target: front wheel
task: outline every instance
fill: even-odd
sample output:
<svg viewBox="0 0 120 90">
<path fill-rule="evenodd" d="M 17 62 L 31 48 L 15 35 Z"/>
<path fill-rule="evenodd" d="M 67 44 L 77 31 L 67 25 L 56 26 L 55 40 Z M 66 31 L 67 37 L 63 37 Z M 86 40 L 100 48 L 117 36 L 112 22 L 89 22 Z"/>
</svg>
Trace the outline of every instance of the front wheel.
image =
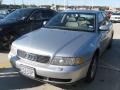
<svg viewBox="0 0 120 90">
<path fill-rule="evenodd" d="M 86 80 L 84 81 L 88 82 L 88 83 L 93 81 L 95 77 L 97 68 L 98 60 L 98 55 L 96 53 L 93 57 L 91 62 L 87 73 Z"/>
<path fill-rule="evenodd" d="M 112 44 L 113 38 L 113 33 L 112 36 L 107 47 L 107 49 L 108 49 L 112 48 Z"/>
<path fill-rule="evenodd" d="M 0 45 L 2 50 L 9 50 L 11 46 L 11 43 L 15 40 L 15 36 L 13 35 L 8 34 L 10 35 L 3 36 L 1 40 L 0 39 L 0 44 L 2 45 Z"/>
</svg>

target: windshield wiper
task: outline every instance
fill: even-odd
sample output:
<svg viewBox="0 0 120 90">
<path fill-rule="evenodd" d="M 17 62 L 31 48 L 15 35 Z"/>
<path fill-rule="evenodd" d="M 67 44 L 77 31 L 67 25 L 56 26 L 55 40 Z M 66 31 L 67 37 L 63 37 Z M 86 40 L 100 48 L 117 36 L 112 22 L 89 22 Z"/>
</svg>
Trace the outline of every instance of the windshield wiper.
<svg viewBox="0 0 120 90">
<path fill-rule="evenodd" d="M 44 26 L 44 28 L 48 28 L 55 29 L 61 29 L 61 27 L 55 26 Z"/>
<path fill-rule="evenodd" d="M 46 26 L 43 28 L 45 28 L 58 29 L 71 31 L 82 31 L 89 32 L 93 32 L 94 30 L 82 29 L 77 29 L 64 27 L 52 26 Z"/>
<path fill-rule="evenodd" d="M 42 28 L 51 28 L 52 29 L 54 27 L 45 26 Z"/>
</svg>

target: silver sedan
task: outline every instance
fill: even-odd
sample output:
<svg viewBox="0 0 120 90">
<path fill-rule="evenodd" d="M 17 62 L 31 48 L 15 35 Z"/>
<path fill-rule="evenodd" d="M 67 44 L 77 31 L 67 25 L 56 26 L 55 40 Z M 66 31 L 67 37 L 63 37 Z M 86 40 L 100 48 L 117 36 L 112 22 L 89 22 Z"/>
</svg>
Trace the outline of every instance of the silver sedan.
<svg viewBox="0 0 120 90">
<path fill-rule="evenodd" d="M 104 12 L 96 11 L 86 11 L 88 10 L 80 11 L 77 10 L 73 11 L 65 11 L 58 14 L 54 17 L 42 28 L 27 34 L 21 37 L 12 43 L 11 50 L 9 54 L 9 58 L 13 66 L 17 69 L 18 69 L 21 74 L 30 78 L 42 81 L 44 81 L 61 84 L 66 84 L 75 82 L 83 78 L 88 82 L 90 82 L 94 80 L 97 69 L 97 65 L 98 63 L 99 57 L 103 52 L 106 48 L 110 48 L 111 46 L 113 35 L 113 28 L 112 24 L 107 17 Z"/>
</svg>

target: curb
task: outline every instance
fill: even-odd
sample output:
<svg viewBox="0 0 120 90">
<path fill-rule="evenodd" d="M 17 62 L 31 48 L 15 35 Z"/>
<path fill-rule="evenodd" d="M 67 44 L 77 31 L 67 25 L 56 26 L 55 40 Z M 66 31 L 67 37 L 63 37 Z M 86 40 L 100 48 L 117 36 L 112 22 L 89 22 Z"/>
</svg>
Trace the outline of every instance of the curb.
<svg viewBox="0 0 120 90">
<path fill-rule="evenodd" d="M 11 68 L 11 66 L 10 62 L 5 62 L 7 63 L 1 63 L 0 65 L 0 69 L 7 68 Z"/>
</svg>

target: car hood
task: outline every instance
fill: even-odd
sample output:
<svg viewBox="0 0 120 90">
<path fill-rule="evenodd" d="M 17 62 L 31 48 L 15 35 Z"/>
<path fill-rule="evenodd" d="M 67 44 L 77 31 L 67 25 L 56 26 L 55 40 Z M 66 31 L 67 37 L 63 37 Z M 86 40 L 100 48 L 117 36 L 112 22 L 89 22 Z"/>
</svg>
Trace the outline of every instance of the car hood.
<svg viewBox="0 0 120 90">
<path fill-rule="evenodd" d="M 38 30 L 37 30 L 25 35 L 18 39 L 13 43 L 13 46 L 15 46 L 20 49 L 24 50 L 28 52 L 41 54 L 53 56 L 75 56 L 79 55 L 79 50 L 84 48 L 87 44 L 88 46 L 90 42 L 94 39 L 96 34 L 94 32 L 90 32 L 74 31 L 63 30 L 55 29 L 51 29 L 43 28 Z"/>
<path fill-rule="evenodd" d="M 16 23 L 21 23 L 23 21 L 21 20 L 9 19 L 1 19 L 0 22 L 0 27 L 8 26 L 6 27 L 14 25 Z"/>
</svg>

